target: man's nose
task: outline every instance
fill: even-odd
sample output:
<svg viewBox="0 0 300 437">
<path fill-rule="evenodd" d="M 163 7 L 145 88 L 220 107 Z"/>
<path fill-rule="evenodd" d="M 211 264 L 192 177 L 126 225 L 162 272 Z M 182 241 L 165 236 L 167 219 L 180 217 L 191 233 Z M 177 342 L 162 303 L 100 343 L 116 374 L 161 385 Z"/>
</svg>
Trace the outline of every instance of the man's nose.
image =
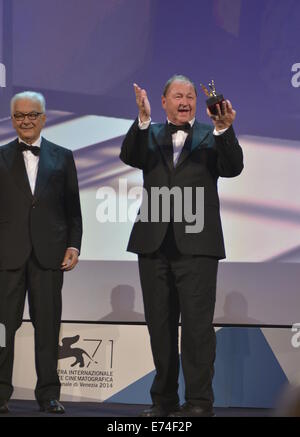
<svg viewBox="0 0 300 437">
<path fill-rule="evenodd" d="M 24 114 L 24 121 L 23 122 L 31 123 L 32 122 L 29 118 L 29 114 Z"/>
<path fill-rule="evenodd" d="M 26 115 L 23 121 L 23 124 L 29 125 L 27 124 L 32 124 L 32 121 L 28 119 L 30 118 L 26 118 L 29 117 Z"/>
<path fill-rule="evenodd" d="M 186 97 L 182 97 L 181 101 L 181 105 L 184 106 L 188 106 L 188 99 Z"/>
</svg>

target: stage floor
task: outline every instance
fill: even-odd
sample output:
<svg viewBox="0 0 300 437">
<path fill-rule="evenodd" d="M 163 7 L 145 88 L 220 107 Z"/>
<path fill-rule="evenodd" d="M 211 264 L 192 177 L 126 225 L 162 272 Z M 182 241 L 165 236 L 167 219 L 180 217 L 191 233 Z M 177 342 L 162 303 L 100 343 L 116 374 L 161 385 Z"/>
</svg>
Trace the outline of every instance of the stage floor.
<svg viewBox="0 0 300 437">
<path fill-rule="evenodd" d="M 53 415 L 39 412 L 37 403 L 35 401 L 11 400 L 9 403 L 10 413 L 5 415 L 1 415 L 1 417 L 116 417 L 138 417 L 141 411 L 147 407 L 146 405 L 112 403 L 80 402 L 62 402 L 67 412 L 63 415 Z M 216 417 L 268 417 L 272 416 L 272 410 L 266 409 L 242 408 L 215 408 Z"/>
</svg>

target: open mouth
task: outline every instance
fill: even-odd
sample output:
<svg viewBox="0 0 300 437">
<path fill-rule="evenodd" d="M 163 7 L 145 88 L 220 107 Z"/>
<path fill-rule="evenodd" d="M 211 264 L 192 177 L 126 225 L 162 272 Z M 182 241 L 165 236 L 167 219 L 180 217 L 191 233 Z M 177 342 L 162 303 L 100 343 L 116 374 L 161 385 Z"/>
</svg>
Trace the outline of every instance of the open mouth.
<svg viewBox="0 0 300 437">
<path fill-rule="evenodd" d="M 190 112 L 190 109 L 188 108 L 180 108 L 179 107 L 178 112 L 182 113 L 186 113 Z"/>
</svg>

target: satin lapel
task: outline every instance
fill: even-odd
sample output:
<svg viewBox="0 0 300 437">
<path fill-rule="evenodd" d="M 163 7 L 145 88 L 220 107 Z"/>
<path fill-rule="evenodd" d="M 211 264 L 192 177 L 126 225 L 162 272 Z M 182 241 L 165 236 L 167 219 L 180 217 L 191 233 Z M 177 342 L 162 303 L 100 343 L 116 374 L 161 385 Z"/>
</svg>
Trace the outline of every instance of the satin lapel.
<svg viewBox="0 0 300 437">
<path fill-rule="evenodd" d="M 186 139 L 183 147 L 176 165 L 176 168 L 182 164 L 186 158 L 190 155 L 191 151 L 193 135 L 193 133 L 191 130 L 190 132 Z"/>
<path fill-rule="evenodd" d="M 153 134 L 165 161 L 170 171 L 174 171 L 173 156 L 173 149 L 172 138 L 171 134 L 167 128 L 167 126 L 165 125 L 155 126 L 154 124 L 153 129 Z"/>
<path fill-rule="evenodd" d="M 52 173 L 56 166 L 57 158 L 57 152 L 53 148 L 49 146 L 48 141 L 42 138 L 40 155 L 39 162 L 35 191 L 34 195 L 37 199 L 45 188 L 50 178 Z"/>
<path fill-rule="evenodd" d="M 194 150 L 200 146 L 209 134 L 211 132 L 209 131 L 201 128 L 200 124 L 196 121 L 195 121 L 194 125 L 191 131 L 186 140 L 176 166 L 176 169 L 183 163 L 192 152 Z"/>
<path fill-rule="evenodd" d="M 5 161 L 9 171 L 15 181 L 16 184 L 26 196 L 32 198 L 32 194 L 25 165 L 23 156 L 22 152 L 17 150 L 18 142 L 17 138 L 6 150 L 2 152 Z"/>
</svg>

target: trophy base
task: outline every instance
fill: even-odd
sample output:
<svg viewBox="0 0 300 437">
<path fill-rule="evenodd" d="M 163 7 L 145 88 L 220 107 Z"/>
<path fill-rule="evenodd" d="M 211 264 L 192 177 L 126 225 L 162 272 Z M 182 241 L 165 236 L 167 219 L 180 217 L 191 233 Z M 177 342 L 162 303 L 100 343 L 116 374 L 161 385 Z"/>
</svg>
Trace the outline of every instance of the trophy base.
<svg viewBox="0 0 300 437">
<path fill-rule="evenodd" d="M 218 115 L 217 106 L 215 105 L 219 104 L 221 110 L 221 103 L 225 100 L 222 94 L 218 94 L 218 95 L 211 97 L 208 99 L 206 101 L 207 106 L 212 114 L 214 115 Z"/>
</svg>

